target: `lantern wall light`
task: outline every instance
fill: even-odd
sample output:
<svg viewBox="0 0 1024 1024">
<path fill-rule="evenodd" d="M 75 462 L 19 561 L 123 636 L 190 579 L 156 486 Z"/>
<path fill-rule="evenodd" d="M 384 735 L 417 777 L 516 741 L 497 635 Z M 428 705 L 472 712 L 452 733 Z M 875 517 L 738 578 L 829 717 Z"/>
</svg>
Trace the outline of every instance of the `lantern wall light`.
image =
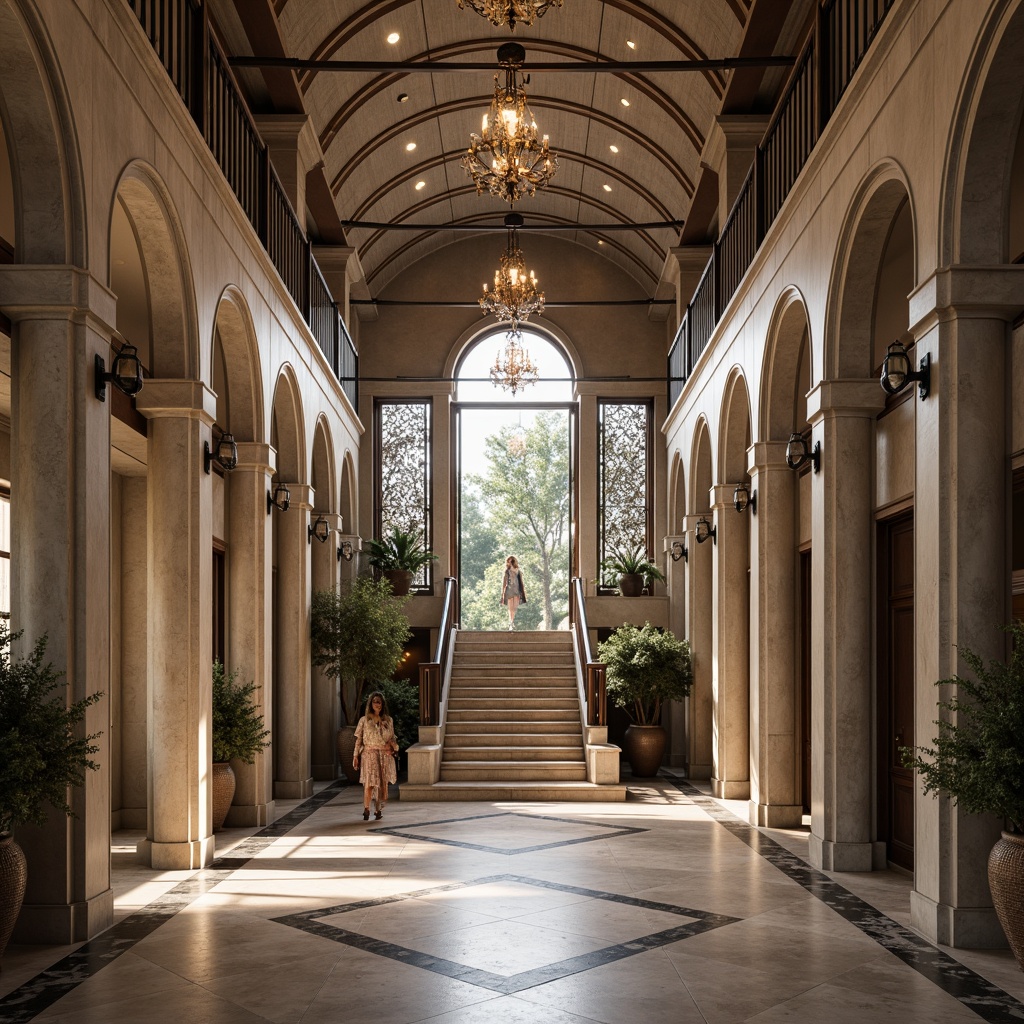
<svg viewBox="0 0 1024 1024">
<path fill-rule="evenodd" d="M 211 472 L 211 468 L 214 461 L 224 470 L 230 472 L 236 468 L 238 459 L 237 445 L 231 433 L 224 433 L 217 442 L 215 450 L 211 450 L 209 442 L 204 442 L 204 471 L 208 476 Z"/>
<path fill-rule="evenodd" d="M 311 524 L 307 526 L 307 540 L 310 545 L 314 537 L 321 543 L 325 543 L 329 538 L 331 530 L 329 524 L 322 514 L 318 514 L 316 520 Z"/>
<path fill-rule="evenodd" d="M 268 489 L 267 496 L 267 514 L 270 515 L 274 507 L 278 508 L 282 512 L 288 511 L 290 504 L 290 492 L 284 483 L 277 483 L 272 495 Z"/>
<path fill-rule="evenodd" d="M 749 507 L 751 514 L 756 515 L 757 497 L 756 488 L 752 493 L 746 483 L 742 482 L 735 486 L 733 498 L 733 503 L 735 510 L 739 513 L 744 513 Z"/>
<path fill-rule="evenodd" d="M 97 354 L 94 359 L 94 380 L 95 394 L 98 400 L 105 403 L 107 383 L 112 384 L 125 395 L 133 397 L 141 391 L 143 386 L 142 368 L 136 347 L 125 341 L 113 360 L 110 372 L 106 372 L 106 365 L 103 357 Z"/>
<path fill-rule="evenodd" d="M 673 541 L 671 545 L 670 555 L 673 561 L 676 562 L 681 558 L 688 562 L 688 550 L 684 542 Z"/>
<path fill-rule="evenodd" d="M 809 448 L 806 440 L 801 433 L 793 432 L 787 445 L 786 454 L 786 463 L 792 470 L 798 470 L 810 460 L 815 473 L 820 472 L 821 450 L 821 442 L 815 442 L 813 448 Z"/>
<path fill-rule="evenodd" d="M 339 562 L 343 559 L 350 562 L 353 557 L 354 551 L 352 543 L 349 541 L 343 541 L 337 550 L 337 557 Z"/>
<path fill-rule="evenodd" d="M 705 516 L 701 516 L 698 520 L 695 527 L 695 537 L 698 544 L 702 544 L 710 538 L 717 545 L 717 527 L 713 526 Z"/>
<path fill-rule="evenodd" d="M 883 362 L 880 382 L 883 389 L 888 395 L 897 395 L 911 382 L 915 381 L 919 383 L 919 396 L 922 401 L 927 398 L 930 388 L 930 374 L 931 356 L 930 352 L 920 359 L 918 371 L 911 371 L 911 360 L 904 345 L 897 339 L 889 345 L 888 350 Z"/>
</svg>

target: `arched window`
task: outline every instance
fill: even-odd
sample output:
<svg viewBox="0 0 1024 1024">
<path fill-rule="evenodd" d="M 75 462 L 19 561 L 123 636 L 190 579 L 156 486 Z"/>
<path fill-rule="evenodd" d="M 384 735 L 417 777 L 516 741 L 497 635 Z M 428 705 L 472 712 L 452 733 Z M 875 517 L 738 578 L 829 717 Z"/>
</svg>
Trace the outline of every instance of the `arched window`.
<svg viewBox="0 0 1024 1024">
<path fill-rule="evenodd" d="M 522 325 L 520 345 L 537 369 L 537 380 L 518 389 L 513 393 L 492 383 L 491 371 L 504 357 L 509 332 L 507 328 L 498 328 L 482 337 L 463 355 L 456 372 L 457 400 L 461 402 L 515 402 L 521 404 L 571 401 L 573 397 L 573 371 L 563 351 L 550 338 L 526 325 Z"/>
</svg>

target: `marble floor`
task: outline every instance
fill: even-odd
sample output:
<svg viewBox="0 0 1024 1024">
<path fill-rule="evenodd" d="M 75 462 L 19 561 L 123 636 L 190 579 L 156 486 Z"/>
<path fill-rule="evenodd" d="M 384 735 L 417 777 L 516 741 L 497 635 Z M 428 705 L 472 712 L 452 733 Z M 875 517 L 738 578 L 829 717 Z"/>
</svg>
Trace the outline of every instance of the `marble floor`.
<svg viewBox="0 0 1024 1024">
<path fill-rule="evenodd" d="M 710 799 L 705 789 L 669 775 L 631 784 L 626 804 L 391 803 L 382 821 L 362 822 L 360 792 L 334 783 L 303 803 L 283 805 L 277 822 L 263 831 L 228 830 L 218 835 L 219 860 L 203 872 L 154 872 L 133 862 L 138 833 L 115 833 L 113 851 L 117 922 L 109 931 L 78 948 L 10 946 L 0 974 L 0 1022 L 255 1024 L 266 1022 L 412 1024 L 570 1024 L 634 1022 L 919 1022 L 1024 1021 L 1024 977 L 1007 951 L 953 951 L 931 946 L 909 928 L 910 879 L 900 873 L 824 874 L 806 864 L 807 832 L 753 829 L 742 821 L 743 805 Z"/>
</svg>

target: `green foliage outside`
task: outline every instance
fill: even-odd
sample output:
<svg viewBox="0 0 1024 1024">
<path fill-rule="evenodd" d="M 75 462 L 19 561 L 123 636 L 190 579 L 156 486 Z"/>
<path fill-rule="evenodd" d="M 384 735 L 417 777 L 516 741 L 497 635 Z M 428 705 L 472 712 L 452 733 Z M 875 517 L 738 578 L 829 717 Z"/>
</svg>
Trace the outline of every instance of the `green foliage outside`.
<svg viewBox="0 0 1024 1024">
<path fill-rule="evenodd" d="M 393 722 L 399 749 L 403 751 L 418 741 L 419 715 L 419 688 L 417 684 L 408 680 L 387 680 L 376 685 L 373 689 L 378 689 L 383 693 Z"/>
<path fill-rule="evenodd" d="M 369 564 L 374 568 L 383 571 L 404 570 L 416 573 L 438 556 L 427 550 L 422 543 L 422 533 L 417 531 L 403 531 L 395 527 L 382 539 L 369 541 L 367 547 Z"/>
<path fill-rule="evenodd" d="M 257 687 L 253 681 L 242 685 L 236 685 L 237 669 L 226 675 L 223 664 L 218 660 L 214 660 L 212 672 L 212 759 L 214 763 L 224 763 L 236 758 L 247 764 L 253 764 L 257 753 L 269 744 L 270 731 L 265 729 L 263 715 L 252 700 Z"/>
<path fill-rule="evenodd" d="M 339 680 L 342 716 L 346 725 L 355 725 L 365 702 L 365 695 L 370 684 L 392 676 L 403 653 L 404 645 L 412 635 L 402 608 L 408 597 L 395 598 L 388 580 L 358 577 L 337 589 L 319 590 L 312 595 L 311 622 L 312 665 L 323 668 L 328 676 Z"/>
<path fill-rule="evenodd" d="M 1024 833 L 1024 624 L 1017 620 L 1008 629 L 1013 638 L 1013 654 L 1006 665 L 992 660 L 987 667 L 981 658 L 967 648 L 959 651 L 975 678 L 957 676 L 937 682 L 936 686 L 956 686 L 953 696 L 936 704 L 948 714 L 934 722 L 939 728 L 932 747 L 900 748 L 904 765 L 917 771 L 922 778 L 925 792 L 948 794 L 969 813 L 989 813 L 1005 819 L 1009 831 Z"/>
<path fill-rule="evenodd" d="M 512 554 L 519 560 L 528 600 L 517 612 L 516 625 L 521 630 L 559 628 L 568 613 L 569 565 L 569 452 L 566 413 L 554 411 L 540 412 L 528 427 L 506 426 L 484 441 L 488 467 L 483 474 L 467 474 L 462 495 L 461 624 L 467 629 L 505 629 L 508 621 L 506 609 L 499 604 L 505 557 Z"/>
<path fill-rule="evenodd" d="M 599 660 L 607 665 L 607 692 L 615 705 L 623 708 L 636 725 L 658 725 L 663 701 L 680 700 L 689 694 L 692 683 L 692 670 L 689 643 L 685 640 L 678 640 L 671 631 L 661 631 L 647 623 L 641 629 L 629 623 L 617 628 L 608 639 L 599 645 Z"/>
<path fill-rule="evenodd" d="M 46 636 L 41 637 L 26 657 L 18 659 L 11 657 L 11 646 L 22 634 L 11 633 L 6 622 L 0 620 L 0 835 L 24 824 L 44 824 L 50 805 L 70 816 L 75 816 L 67 800 L 67 788 L 84 784 L 85 772 L 100 767 L 90 757 L 100 749 L 92 742 L 101 734 L 79 735 L 88 707 L 99 701 L 102 695 L 98 692 L 68 705 L 63 675 L 45 660 Z"/>
</svg>

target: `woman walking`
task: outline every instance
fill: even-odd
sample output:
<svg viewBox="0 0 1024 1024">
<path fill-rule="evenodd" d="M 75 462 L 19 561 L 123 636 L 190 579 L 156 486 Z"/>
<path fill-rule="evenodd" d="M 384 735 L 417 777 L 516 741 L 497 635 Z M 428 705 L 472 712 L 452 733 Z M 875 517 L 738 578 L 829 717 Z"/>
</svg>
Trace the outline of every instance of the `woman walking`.
<svg viewBox="0 0 1024 1024">
<path fill-rule="evenodd" d="M 508 630 L 515 631 L 514 621 L 519 604 L 527 602 L 522 576 L 517 559 L 510 554 L 506 560 L 502 586 L 501 603 L 507 607 L 509 621 Z"/>
<path fill-rule="evenodd" d="M 375 819 L 380 820 L 383 815 L 383 808 L 387 800 L 387 784 L 397 782 L 397 773 L 394 755 L 399 750 L 393 724 L 382 692 L 374 691 L 367 699 L 366 712 L 360 719 L 356 727 L 353 767 L 360 770 L 360 780 L 364 786 L 363 819 L 368 821 L 371 797 L 376 797 L 376 808 Z"/>
</svg>

